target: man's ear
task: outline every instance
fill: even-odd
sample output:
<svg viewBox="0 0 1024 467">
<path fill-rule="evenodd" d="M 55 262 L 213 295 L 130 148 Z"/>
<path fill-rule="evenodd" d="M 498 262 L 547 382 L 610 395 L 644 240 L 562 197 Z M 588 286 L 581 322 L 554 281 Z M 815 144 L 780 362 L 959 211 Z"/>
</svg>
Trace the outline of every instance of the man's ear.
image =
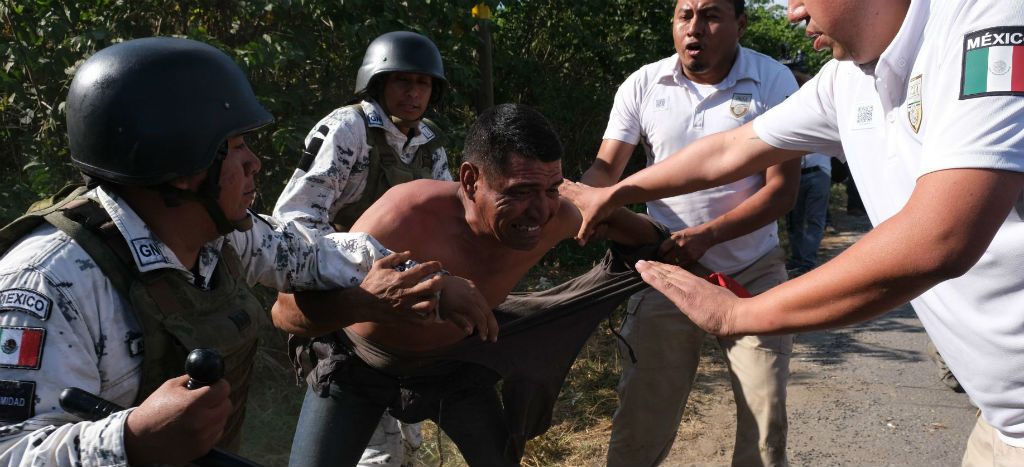
<svg viewBox="0 0 1024 467">
<path fill-rule="evenodd" d="M 459 173 L 460 187 L 469 199 L 474 199 L 476 188 L 476 186 L 480 179 L 480 169 L 471 163 L 469 162 L 463 162 L 460 167 Z"/>
<path fill-rule="evenodd" d="M 742 38 L 744 36 L 748 23 L 748 18 L 746 12 L 744 12 L 737 18 L 738 28 L 738 38 Z"/>
</svg>

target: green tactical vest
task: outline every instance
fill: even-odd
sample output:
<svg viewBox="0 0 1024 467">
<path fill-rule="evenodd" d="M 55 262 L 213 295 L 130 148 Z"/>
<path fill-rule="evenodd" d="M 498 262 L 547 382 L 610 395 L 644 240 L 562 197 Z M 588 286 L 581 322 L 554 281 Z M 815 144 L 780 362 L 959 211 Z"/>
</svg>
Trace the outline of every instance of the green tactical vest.
<svg viewBox="0 0 1024 467">
<path fill-rule="evenodd" d="M 231 247 L 224 247 L 210 283 L 212 290 L 201 290 L 193 285 L 176 270 L 162 269 L 143 273 L 138 270 L 125 240 L 97 201 L 80 196 L 87 190 L 83 187 L 66 187 L 53 197 L 33 204 L 27 213 L 0 230 L 0 254 L 4 253 L 19 239 L 29 233 L 45 220 L 71 237 L 88 253 L 121 295 L 129 301 L 143 329 L 142 383 L 135 404 L 140 403 L 166 380 L 183 374 L 186 355 L 193 349 L 202 347 L 215 349 L 225 362 L 224 378 L 230 383 L 233 408 L 218 445 L 237 452 L 260 329 L 269 325 L 262 306 L 245 282 L 240 260 Z"/>
<path fill-rule="evenodd" d="M 370 146 L 369 166 L 365 188 L 357 201 L 340 209 L 332 221 L 336 228 L 343 231 L 348 230 L 363 212 L 389 189 L 396 185 L 418 179 L 432 179 L 432 153 L 445 144 L 447 140 L 436 125 L 424 118 L 423 123 L 434 133 L 435 137 L 418 148 L 413 160 L 410 164 L 405 164 L 387 142 L 385 129 L 378 127 L 370 127 L 368 118 L 359 103 L 347 106 L 357 111 L 363 120 L 366 131 L 367 142 Z"/>
</svg>

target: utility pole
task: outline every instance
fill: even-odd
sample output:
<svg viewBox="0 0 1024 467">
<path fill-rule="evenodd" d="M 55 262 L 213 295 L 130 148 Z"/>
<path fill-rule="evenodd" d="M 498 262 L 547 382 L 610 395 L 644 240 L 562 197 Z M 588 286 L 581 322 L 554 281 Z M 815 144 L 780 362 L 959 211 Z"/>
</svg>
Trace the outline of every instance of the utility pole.
<svg viewBox="0 0 1024 467">
<path fill-rule="evenodd" d="M 492 49 L 490 10 L 486 3 L 482 2 L 472 8 L 472 17 L 477 20 L 472 32 L 480 39 L 480 43 L 474 54 L 481 76 L 479 92 L 476 101 L 476 110 L 478 115 L 494 105 L 493 78 Z"/>
</svg>

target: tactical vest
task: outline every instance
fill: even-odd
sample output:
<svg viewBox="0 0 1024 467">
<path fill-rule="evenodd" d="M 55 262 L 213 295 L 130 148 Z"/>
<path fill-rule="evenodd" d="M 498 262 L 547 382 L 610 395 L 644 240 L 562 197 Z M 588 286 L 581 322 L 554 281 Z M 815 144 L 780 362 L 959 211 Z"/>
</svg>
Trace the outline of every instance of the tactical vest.
<svg viewBox="0 0 1024 467">
<path fill-rule="evenodd" d="M 368 118 L 359 103 L 347 106 L 357 112 L 363 120 L 367 143 L 370 147 L 369 164 L 366 185 L 358 200 L 340 209 L 332 221 L 336 228 L 343 231 L 348 230 L 363 212 L 393 186 L 418 179 L 432 179 L 432 153 L 446 144 L 446 138 L 438 127 L 426 118 L 422 119 L 423 123 L 434 133 L 435 137 L 418 148 L 412 161 L 408 164 L 404 163 L 395 151 L 387 142 L 386 131 L 380 127 L 371 127 Z M 300 168 L 307 170 L 318 152 L 323 142 L 322 138 L 314 137 L 305 149 Z M 328 129 L 322 125 L 318 130 L 322 136 L 326 136 Z"/>
<path fill-rule="evenodd" d="M 146 272 L 139 271 L 123 236 L 97 201 L 83 197 L 85 187 L 67 187 L 51 198 L 35 203 L 26 214 L 0 230 L 0 254 L 4 253 L 17 241 L 45 221 L 67 234 L 85 250 L 122 296 L 128 300 L 143 329 L 142 381 L 135 405 L 140 403 L 166 380 L 183 374 L 186 355 L 193 349 L 201 347 L 216 349 L 225 362 L 225 378 L 231 385 L 230 399 L 234 407 L 218 445 L 237 452 L 260 329 L 269 324 L 262 305 L 245 282 L 240 260 L 232 248 L 226 244 L 210 282 L 211 290 L 200 290 L 176 270 L 162 269 Z"/>
</svg>

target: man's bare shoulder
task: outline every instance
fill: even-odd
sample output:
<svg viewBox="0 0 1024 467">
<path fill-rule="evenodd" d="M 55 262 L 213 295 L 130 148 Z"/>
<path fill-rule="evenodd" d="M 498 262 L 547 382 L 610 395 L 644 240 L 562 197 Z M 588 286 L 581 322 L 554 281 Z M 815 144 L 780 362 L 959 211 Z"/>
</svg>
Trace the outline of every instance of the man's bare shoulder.
<svg viewBox="0 0 1024 467">
<path fill-rule="evenodd" d="M 419 226 L 454 214 L 460 205 L 458 198 L 458 183 L 424 179 L 400 184 L 393 187 L 386 192 L 372 205 L 366 210 L 353 226 L 352 230 L 366 232 L 376 235 L 384 235 L 384 232 L 404 230 L 414 226 Z"/>
</svg>

